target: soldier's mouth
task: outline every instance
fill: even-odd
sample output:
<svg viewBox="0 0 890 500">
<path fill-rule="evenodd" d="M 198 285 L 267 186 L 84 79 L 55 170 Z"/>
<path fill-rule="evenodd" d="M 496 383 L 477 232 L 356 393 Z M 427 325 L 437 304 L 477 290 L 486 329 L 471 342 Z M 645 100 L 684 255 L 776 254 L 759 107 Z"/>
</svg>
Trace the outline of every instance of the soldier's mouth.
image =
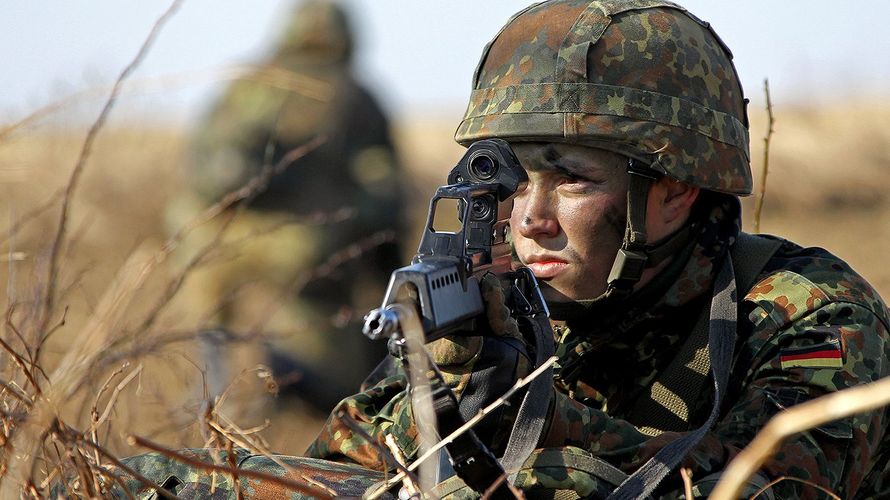
<svg viewBox="0 0 890 500">
<path fill-rule="evenodd" d="M 561 260 L 554 259 L 552 260 L 540 260 L 532 262 L 528 262 L 527 265 L 532 271 L 536 278 L 545 280 L 554 278 L 568 267 L 568 263 Z"/>
</svg>

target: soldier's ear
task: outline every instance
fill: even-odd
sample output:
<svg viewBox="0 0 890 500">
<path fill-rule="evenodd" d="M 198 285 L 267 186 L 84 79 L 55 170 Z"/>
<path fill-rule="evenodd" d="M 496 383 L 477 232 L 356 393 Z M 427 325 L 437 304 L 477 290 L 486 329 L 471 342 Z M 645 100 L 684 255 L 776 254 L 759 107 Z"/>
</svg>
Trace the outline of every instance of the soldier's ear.
<svg viewBox="0 0 890 500">
<path fill-rule="evenodd" d="M 649 212 L 648 217 L 655 217 L 658 223 L 668 226 L 679 226 L 685 223 L 700 192 L 700 188 L 681 182 L 669 177 L 664 176 L 653 184 L 649 197 Z"/>
</svg>

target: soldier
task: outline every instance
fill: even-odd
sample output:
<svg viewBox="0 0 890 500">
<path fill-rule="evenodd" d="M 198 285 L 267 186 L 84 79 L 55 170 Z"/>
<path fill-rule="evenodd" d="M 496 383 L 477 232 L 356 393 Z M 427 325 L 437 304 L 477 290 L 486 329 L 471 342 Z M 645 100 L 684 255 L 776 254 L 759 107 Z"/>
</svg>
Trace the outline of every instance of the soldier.
<svg viewBox="0 0 890 500">
<path fill-rule="evenodd" d="M 530 179 L 516 198 L 511 223 L 517 265 L 528 265 L 543 285 L 550 310 L 559 355 L 546 423 L 535 452 L 514 480 L 519 487 L 571 490 L 582 496 L 603 496 L 619 487 L 623 497 L 680 497 L 684 492 L 676 466 L 691 468 L 696 498 L 707 496 L 727 464 L 779 410 L 826 394 L 875 381 L 890 374 L 890 333 L 887 307 L 872 287 L 840 259 L 819 248 L 804 248 L 784 239 L 741 233 L 739 197 L 752 193 L 746 102 L 729 51 L 709 25 L 674 3 L 661 0 L 551 0 L 528 7 L 513 17 L 483 52 L 466 114 L 455 135 L 463 146 L 487 137 L 509 140 Z M 843 498 L 890 497 L 890 441 L 886 408 L 848 417 L 790 438 L 749 482 L 746 498 L 773 480 L 767 494 L 779 498 L 817 498 L 824 487 Z M 359 423 L 376 443 L 370 443 L 332 415 L 307 455 L 382 469 L 388 468 L 377 450 L 389 433 L 409 460 L 416 456 L 418 440 L 403 376 L 396 374 L 343 401 L 338 407 Z M 442 339 L 432 350 L 445 375 L 471 372 L 479 351 L 453 358 L 459 338 Z M 547 468 L 543 458 L 549 449 L 563 465 Z M 641 469 L 657 477 L 646 480 Z"/>
<path fill-rule="evenodd" d="M 226 228 L 218 253 L 190 277 L 186 294 L 193 310 L 215 313 L 210 319 L 226 330 L 242 335 L 263 330 L 271 335 L 268 361 L 285 392 L 290 384 L 325 414 L 337 401 L 351 391 L 385 354 L 385 349 L 356 335 L 362 314 L 378 303 L 392 269 L 403 263 L 395 235 L 401 228 L 400 174 L 385 115 L 373 97 L 352 76 L 350 66 L 354 40 L 344 12 L 330 1 L 310 0 L 299 5 L 275 53 L 253 73 L 231 85 L 198 128 L 191 152 L 193 194 L 178 201 L 170 212 L 177 228 L 198 210 L 260 175 L 264 167 L 275 165 L 290 152 L 317 139 L 324 142 L 271 179 L 267 188 L 257 193 Z M 367 244 L 363 254 L 317 276 L 296 291 L 296 284 L 325 264 L 336 253 L 375 236 L 379 241 Z M 202 227 L 189 241 L 195 249 L 213 243 L 223 224 Z M 336 375 L 325 371 L 333 362 L 339 366 Z M 227 335 L 209 336 L 212 344 Z M 282 301 L 283 307 L 269 306 Z"/>
</svg>

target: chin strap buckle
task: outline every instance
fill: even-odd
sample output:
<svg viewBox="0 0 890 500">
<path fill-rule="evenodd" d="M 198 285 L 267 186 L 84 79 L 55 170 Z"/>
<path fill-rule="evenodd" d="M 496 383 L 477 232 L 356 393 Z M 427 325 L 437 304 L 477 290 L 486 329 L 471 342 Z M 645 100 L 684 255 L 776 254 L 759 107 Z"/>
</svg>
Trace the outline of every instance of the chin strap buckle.
<svg viewBox="0 0 890 500">
<path fill-rule="evenodd" d="M 639 281 L 646 266 L 648 258 L 644 252 L 624 249 L 619 249 L 607 280 L 609 290 L 613 290 L 626 293 L 630 292 L 635 284 Z"/>
</svg>

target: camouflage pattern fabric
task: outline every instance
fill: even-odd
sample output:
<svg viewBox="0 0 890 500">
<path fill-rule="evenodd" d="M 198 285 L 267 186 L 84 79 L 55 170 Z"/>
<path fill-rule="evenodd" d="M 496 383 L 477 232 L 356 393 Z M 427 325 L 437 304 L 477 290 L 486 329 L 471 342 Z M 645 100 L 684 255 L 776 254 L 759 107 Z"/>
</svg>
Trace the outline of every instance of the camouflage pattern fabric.
<svg viewBox="0 0 890 500">
<path fill-rule="evenodd" d="M 887 308 L 875 291 L 844 262 L 819 248 L 804 248 L 785 241 L 741 303 L 739 344 L 720 421 L 683 462 L 692 471 L 700 496 L 707 496 L 715 477 L 771 417 L 781 409 L 818 396 L 873 381 L 890 374 L 890 334 Z M 546 435 L 539 444 L 544 448 L 571 446 L 582 449 L 630 474 L 667 443 L 677 438 L 680 432 L 669 432 L 653 437 L 644 434 L 627 419 L 636 399 L 642 396 L 678 350 L 708 296 L 715 269 L 740 230 L 738 199 L 718 196 L 711 210 L 699 214 L 701 224 L 692 254 L 632 296 L 631 307 L 619 308 L 607 303 L 580 304 L 556 313 L 564 319 L 557 326 L 560 339 L 555 401 Z M 887 410 L 882 409 L 841 420 L 787 440 L 761 472 L 770 479 L 786 476 L 809 481 L 829 489 L 844 498 L 881 498 L 890 494 L 890 441 Z M 408 457 L 416 451 L 415 432 L 401 382 L 393 378 L 343 401 L 339 407 L 361 422 L 364 429 L 379 442 L 387 432 L 393 434 Z M 332 417 L 308 452 L 310 456 L 356 463 L 375 468 L 383 466 L 373 447 Z M 783 481 L 771 488 L 777 498 L 820 498 L 816 489 L 799 482 Z M 676 473 L 657 490 L 658 498 L 678 498 L 684 489 Z M 703 422 L 711 406 L 704 396 L 691 411 L 690 429 Z M 808 352 L 820 352 L 824 358 L 807 357 Z"/>
<path fill-rule="evenodd" d="M 204 449 L 185 449 L 176 452 L 195 462 L 211 465 L 228 466 L 232 462 L 242 474 L 259 473 L 282 479 L 282 484 L 255 477 L 238 477 L 238 488 L 242 499 L 283 499 L 294 500 L 343 497 L 360 497 L 367 489 L 385 479 L 385 474 L 356 466 L 300 457 L 258 455 L 244 449 L 235 449 L 231 461 L 227 452 Z M 153 484 L 149 485 L 118 467 L 110 467 L 109 474 L 117 477 L 117 481 L 105 481 L 108 488 L 108 498 L 121 499 L 133 498 L 148 499 L 162 498 L 157 493 L 154 486 L 159 486 L 182 499 L 225 499 L 238 498 L 231 473 L 213 472 L 198 466 L 184 463 L 159 453 L 147 453 L 122 460 L 125 467 L 136 471 Z M 67 491 L 58 483 L 53 489 L 52 498 L 67 498 Z M 299 490 L 283 481 L 288 481 L 304 487 Z M 393 499 L 392 495 L 384 494 L 381 499 Z"/>
<path fill-rule="evenodd" d="M 652 168 L 684 182 L 710 190 L 741 195 L 750 194 L 752 187 L 745 102 L 730 52 L 708 26 L 672 2 L 656 0 L 565 0 L 538 3 L 515 16 L 486 48 L 476 74 L 468 108 L 454 138 L 463 145 L 492 136 L 512 141 L 567 142 L 611 150 L 640 160 Z"/>
<path fill-rule="evenodd" d="M 331 2 L 314 0 L 300 4 L 275 53 L 254 72 L 231 84 L 196 130 L 190 153 L 189 191 L 171 204 L 167 214 L 171 232 L 179 229 L 204 208 L 261 173 L 264 166 L 277 164 L 287 153 L 321 136 L 325 142 L 272 178 L 267 189 L 255 195 L 227 228 L 218 253 L 189 280 L 183 293 L 195 315 L 212 314 L 211 323 L 242 334 L 262 323 L 275 339 L 271 349 L 286 370 L 289 357 L 326 378 L 327 391 L 319 391 L 313 401 L 325 412 L 358 384 L 385 354 L 385 347 L 357 336 L 363 314 L 380 303 L 391 270 L 404 263 L 396 236 L 402 229 L 403 198 L 401 172 L 389 132 L 387 119 L 374 97 L 352 77 L 349 64 L 353 41 L 344 13 Z M 384 231 L 389 240 L 301 288 L 297 297 L 289 287 L 323 265 L 335 253 Z M 177 259 L 184 264 L 214 240 L 223 223 L 211 222 L 187 240 Z M 285 304 L 270 318 L 268 304 L 283 299 Z M 340 366 L 336 378 L 326 374 L 332 362 Z M 301 374 L 277 373 L 283 381 Z M 228 370 L 235 374 L 242 366 Z"/>
<path fill-rule="evenodd" d="M 708 25 L 672 2 L 657 0 L 553 0 L 534 5 L 517 14 L 486 48 L 474 77 L 473 94 L 455 138 L 462 144 L 493 137 L 514 141 L 565 142 L 610 150 L 636 159 L 673 178 L 704 189 L 692 219 L 697 223 L 695 239 L 659 275 L 625 300 L 609 296 L 551 308 L 559 341 L 555 397 L 548 428 L 540 443 L 543 449 L 583 450 L 630 474 L 668 443 L 705 421 L 711 406 L 708 393 L 689 403 L 688 429 L 676 429 L 653 437 L 640 431 L 632 412 L 679 351 L 710 298 L 715 274 L 741 230 L 738 196 L 751 193 L 747 123 L 744 96 L 729 51 Z M 697 497 L 707 496 L 724 467 L 779 410 L 810 399 L 890 375 L 890 338 L 887 307 L 871 287 L 845 263 L 824 250 L 784 242 L 740 302 L 739 340 L 726 397 L 717 423 L 682 464 L 692 470 Z M 888 413 L 884 409 L 839 420 L 786 441 L 749 485 L 749 491 L 781 476 L 811 482 L 847 498 L 882 498 L 890 495 L 890 439 L 887 435 Z M 379 444 L 386 433 L 393 435 L 408 458 L 416 451 L 416 433 L 400 379 L 396 376 L 341 402 L 339 408 L 359 420 L 366 433 Z M 383 465 L 370 444 L 332 417 L 308 452 L 311 456 L 351 462 L 378 468 Z M 818 498 L 823 494 L 801 481 L 783 480 L 770 488 L 775 498 Z M 678 498 L 684 493 L 679 474 L 672 474 L 655 493 L 660 498 Z M 543 470 L 522 475 L 527 486 L 558 483 Z M 603 495 L 577 481 L 579 494 Z M 552 472 L 564 478 L 568 468 Z"/>
</svg>

